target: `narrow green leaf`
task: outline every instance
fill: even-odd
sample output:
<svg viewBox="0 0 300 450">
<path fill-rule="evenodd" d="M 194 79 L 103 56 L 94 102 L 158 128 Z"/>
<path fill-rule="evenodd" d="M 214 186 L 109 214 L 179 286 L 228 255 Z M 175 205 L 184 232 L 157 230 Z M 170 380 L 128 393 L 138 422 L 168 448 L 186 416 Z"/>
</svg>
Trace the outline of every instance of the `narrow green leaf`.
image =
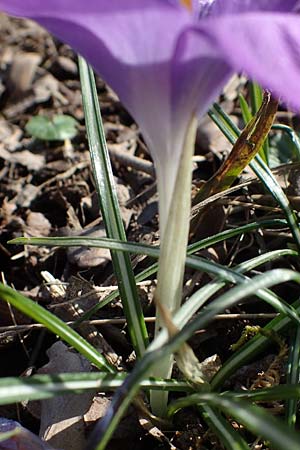
<svg viewBox="0 0 300 450">
<path fill-rule="evenodd" d="M 102 247 L 119 249 L 124 252 L 142 253 L 157 258 L 159 254 L 159 250 L 153 247 L 134 243 L 124 243 L 119 241 L 113 240 L 108 241 L 104 239 L 94 238 L 70 237 L 72 238 L 64 237 L 60 238 L 51 238 L 52 245 L 66 245 L 71 246 L 86 245 L 90 247 L 97 246 L 101 243 Z M 238 274 L 233 270 L 227 268 L 214 262 L 211 262 L 203 258 L 194 256 L 186 256 L 186 265 L 197 270 L 212 274 L 225 280 L 230 283 L 238 283 L 243 282 L 248 278 L 240 274 Z M 271 292 L 257 290 L 256 295 L 273 306 L 276 309 L 280 312 L 284 313 L 297 322 L 299 322 L 299 318 L 297 314 L 289 304 L 282 299 L 280 299 Z M 49 242 L 49 238 L 18 238 L 23 240 L 26 239 L 26 244 L 44 245 Z M 290 249 L 290 254 L 297 254 Z"/>
<path fill-rule="evenodd" d="M 271 171 L 261 158 L 257 155 L 253 161 L 250 164 L 251 167 L 261 181 L 281 207 L 285 215 L 290 227 L 293 236 L 298 249 L 300 249 L 300 232 L 297 218 L 292 208 L 288 199 L 277 181 Z"/>
<path fill-rule="evenodd" d="M 201 393 L 180 399 L 171 404 L 169 408 L 169 415 L 173 415 L 180 408 L 194 404 L 200 404 L 209 405 L 219 409 L 231 416 L 236 420 L 241 423 L 253 433 L 258 436 L 262 436 L 262 438 L 270 442 L 272 449 L 277 450 L 300 450 L 300 434 L 291 430 L 281 421 L 275 418 L 262 408 L 258 407 L 247 402 L 246 401 L 223 395 L 223 396 L 213 393 Z"/>
<path fill-rule="evenodd" d="M 240 135 L 241 131 L 236 124 L 232 121 L 230 117 L 222 108 L 218 103 L 214 103 L 212 108 L 208 112 L 209 117 L 214 121 L 217 126 L 232 145 L 234 144 L 239 135 Z"/>
<path fill-rule="evenodd" d="M 251 112 L 247 102 L 243 94 L 240 94 L 239 97 L 239 101 L 242 113 L 243 120 L 245 124 L 251 121 L 251 120 L 253 116 Z"/>
<path fill-rule="evenodd" d="M 289 353 L 287 373 L 287 384 L 298 384 L 300 380 L 300 327 L 296 325 L 296 329 L 291 338 Z M 287 401 L 285 410 L 287 422 L 290 427 L 294 428 L 296 423 L 299 398 L 299 394 L 297 399 L 292 397 Z M 300 388 L 299 384 L 297 388 Z"/>
<path fill-rule="evenodd" d="M 225 231 L 204 239 L 198 242 L 189 245 L 187 251 L 189 255 L 201 249 L 206 248 L 231 237 L 233 237 L 243 233 L 250 232 L 258 228 L 272 227 L 273 228 L 282 227 L 287 224 L 284 220 L 272 219 L 274 220 L 260 221 L 254 222 L 234 229 Z M 110 294 L 104 299 L 85 313 L 79 320 L 78 323 L 88 319 L 100 309 L 118 297 L 120 291 L 116 290 Z M 136 276 L 136 282 L 142 281 L 148 278 L 157 272 L 157 262 Z M 17 238 L 8 242 L 12 244 L 26 244 L 28 238 Z M 36 241 L 31 241 L 34 246 Z M 36 240 L 41 238 L 32 238 Z M 47 241 L 50 246 L 49 240 Z"/>
<path fill-rule="evenodd" d="M 260 351 L 265 348 L 268 343 L 268 338 L 261 336 L 257 336 L 231 357 L 226 362 L 217 374 L 212 381 L 213 386 L 219 386 L 239 367 Z M 215 281 L 202 288 L 189 299 L 174 316 L 174 321 L 175 325 L 181 328 L 186 324 L 193 314 L 199 310 L 209 298 L 225 285 L 225 281 Z M 234 272 L 230 274 L 223 267 L 222 278 L 230 282 L 244 282 L 243 278 L 239 279 L 234 277 L 239 273 L 246 271 L 279 257 L 286 255 L 298 255 L 290 249 L 284 250 L 277 250 L 255 258 L 236 267 Z M 163 330 L 157 338 L 150 345 L 149 349 L 153 350 L 160 347 L 167 339 L 167 333 Z M 287 318 L 277 318 L 271 322 L 271 327 L 279 331 L 290 322 Z M 114 292 L 101 302 L 100 306 L 106 304 L 118 295 Z M 200 269 L 207 270 L 207 264 L 213 270 L 217 268 L 211 263 L 204 261 L 202 265 L 200 262 Z M 138 282 L 146 278 L 149 274 L 146 270 L 136 277 Z M 264 292 L 270 297 L 280 304 L 282 300 L 270 292 Z M 84 315 L 80 320 L 84 320 L 95 312 L 97 308 L 93 308 L 88 315 Z M 201 246 L 199 242 L 191 246 L 190 250 L 194 251 Z M 209 244 L 208 240 L 205 240 L 205 245 Z M 154 269 L 152 273 L 155 272 L 156 267 L 152 266 Z M 255 294 L 261 295 L 260 291 Z"/>
<path fill-rule="evenodd" d="M 249 450 L 249 446 L 238 432 L 232 426 L 222 415 L 217 409 L 212 407 L 208 405 L 202 405 L 199 409 L 204 419 L 211 429 L 218 437 L 221 444 L 223 446 L 228 450 Z"/>
<path fill-rule="evenodd" d="M 125 242 L 117 239 L 103 238 L 91 238 L 74 236 L 72 237 L 34 237 L 30 238 L 26 237 L 21 237 L 10 240 L 7 244 L 24 245 L 64 246 L 89 246 L 105 248 L 113 250 L 119 250 L 134 253 L 138 253 L 147 255 L 156 259 L 159 257 L 159 246 L 150 245 L 132 242 Z M 269 220 L 253 222 L 239 227 L 226 230 L 189 245 L 187 249 L 187 254 L 190 255 L 200 250 L 207 248 L 225 240 L 236 236 L 262 228 L 281 228 L 286 226 L 286 221 L 279 219 L 272 219 L 274 220 Z"/>
<path fill-rule="evenodd" d="M 235 398 L 239 398 L 248 400 L 254 402 L 270 402 L 278 400 L 296 399 L 300 399 L 300 385 L 298 384 L 290 385 L 286 384 L 272 387 L 254 390 L 247 390 L 227 392 L 220 394 L 221 395 L 231 396 Z"/>
<path fill-rule="evenodd" d="M 296 152 L 298 161 L 300 158 L 300 140 L 298 134 L 290 127 L 286 125 L 282 124 L 273 124 L 272 129 L 273 130 L 279 130 L 284 132 L 288 134 L 290 138 L 290 139 L 294 145 Z"/>
<path fill-rule="evenodd" d="M 218 281 L 213 281 L 204 286 L 197 291 L 183 304 L 178 312 L 173 317 L 174 324 L 180 329 L 189 321 L 196 312 L 202 308 L 208 300 L 226 285 L 225 280 L 216 280 Z M 264 255 L 260 255 L 235 267 L 235 272 L 239 274 L 252 270 L 258 266 L 274 260 L 278 257 L 283 256 L 278 250 L 277 251 L 269 252 Z M 166 330 L 162 330 L 160 334 L 156 338 L 148 347 L 148 351 L 155 349 L 166 343 L 168 336 Z M 216 377 L 218 377 L 219 373 L 223 371 L 227 364 L 227 362 L 225 362 L 221 369 L 213 379 L 213 383 Z M 269 295 L 270 293 L 276 298 L 275 294 L 270 291 L 265 290 Z M 277 298 L 278 301 L 283 300 L 278 297 Z M 239 366 L 235 366 L 236 369 Z"/>
<path fill-rule="evenodd" d="M 116 393 L 104 419 L 96 426 L 91 438 L 91 449 L 93 446 L 99 450 L 103 450 L 107 444 L 121 418 L 139 389 L 139 383 L 149 372 L 154 365 L 159 364 L 159 362 L 167 354 L 173 353 L 185 342 L 191 337 L 196 330 L 206 327 L 213 319 L 215 315 L 245 298 L 252 295 L 258 290 L 268 288 L 279 283 L 283 283 L 289 281 L 294 281 L 300 284 L 300 274 L 287 269 L 275 269 L 249 280 L 245 281 L 242 285 L 236 286 L 210 303 L 209 305 L 202 309 L 198 315 L 164 345 L 151 351 L 147 351 L 143 358 L 137 364 L 122 386 Z"/>
<path fill-rule="evenodd" d="M 87 133 L 90 147 L 90 152 L 94 177 L 103 219 L 108 237 L 126 241 L 126 236 L 119 208 L 115 185 L 107 147 L 105 138 L 93 71 L 86 63 L 83 58 L 79 57 L 79 66 Z M 138 357 L 143 354 L 148 343 L 147 331 L 142 311 L 141 305 L 139 301 L 132 268 L 129 256 L 121 252 L 114 252 L 113 250 L 112 255 L 113 265 L 118 282 L 119 290 L 125 314 L 132 343 Z"/>
<path fill-rule="evenodd" d="M 192 244 L 188 248 L 188 254 L 191 254 L 201 248 L 205 248 L 216 243 L 215 239 L 219 239 L 222 241 L 226 237 L 238 235 L 238 231 L 243 232 L 248 232 L 261 226 L 263 228 L 268 225 L 268 221 L 261 221 L 263 222 L 252 223 L 236 229 L 225 231 L 214 236 Z M 84 314 L 79 321 L 87 320 L 99 309 L 107 304 L 118 296 L 118 290 L 110 294 L 104 299 Z M 157 264 L 155 263 L 140 273 L 136 277 L 136 283 L 145 280 L 157 272 Z M 297 256 L 296 252 L 291 253 L 290 249 L 285 249 L 265 254 L 268 261 L 288 255 L 293 256 Z M 285 221 L 277 220 L 272 220 L 269 226 L 280 226 L 281 224 L 285 224 Z M 261 264 L 265 263 L 263 255 L 259 255 L 257 262 L 262 261 Z M 245 266 L 245 271 L 250 270 L 255 267 L 255 263 L 254 266 Z M 241 274 L 244 270 L 241 265 Z M 182 323 L 180 318 L 178 326 Z M 239 270 L 238 266 L 234 269 L 239 271 Z M 187 301 L 183 307 L 187 304 Z M 191 311 L 194 311 L 193 307 Z"/>
<path fill-rule="evenodd" d="M 110 366 L 104 357 L 97 350 L 75 331 L 54 315 L 39 305 L 11 288 L 0 283 L 0 298 L 13 306 L 37 322 L 41 323 L 48 329 L 73 347 L 100 369 L 104 369 L 113 374 L 114 369 Z"/>
<path fill-rule="evenodd" d="M 258 110 L 259 109 L 263 99 L 263 91 L 259 84 L 253 81 L 252 81 L 250 82 L 249 83 L 249 88 L 251 105 L 252 115 L 256 115 L 255 114 Z"/>
<path fill-rule="evenodd" d="M 9 377 L 0 379 L 0 405 L 10 404 L 27 400 L 40 400 L 57 396 L 64 394 L 80 394 L 86 391 L 98 391 L 100 390 L 105 392 L 112 391 L 120 387 L 123 383 L 127 375 L 126 373 L 119 373 L 115 374 L 99 372 L 95 373 L 84 373 L 66 373 L 51 375 L 34 375 L 28 378 L 22 377 Z M 140 385 L 141 389 L 147 390 L 163 390 L 177 392 L 192 392 L 193 388 L 186 382 L 171 379 L 167 380 L 150 378 L 145 378 Z"/>
</svg>

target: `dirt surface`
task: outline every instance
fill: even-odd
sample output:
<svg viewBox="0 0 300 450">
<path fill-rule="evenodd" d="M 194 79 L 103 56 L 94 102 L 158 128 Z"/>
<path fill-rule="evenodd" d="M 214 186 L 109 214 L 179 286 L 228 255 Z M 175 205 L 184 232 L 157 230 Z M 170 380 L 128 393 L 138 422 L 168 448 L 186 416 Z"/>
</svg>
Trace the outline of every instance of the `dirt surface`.
<svg viewBox="0 0 300 450">
<path fill-rule="evenodd" d="M 84 301 L 78 301 L 81 310 L 86 311 L 116 287 L 109 251 L 98 249 L 55 249 L 43 247 L 8 246 L 7 241 L 18 236 L 66 236 L 82 234 L 101 237 L 105 235 L 92 175 L 86 138 L 76 57 L 70 49 L 56 40 L 32 22 L 11 19 L 0 15 L 0 268 L 3 280 L 67 321 L 77 320 L 79 312 L 74 308 L 61 304 L 85 293 L 89 294 Z M 157 198 L 153 165 L 137 126 L 114 94 L 98 77 L 97 82 L 100 104 L 124 222 L 129 240 L 150 243 L 158 243 Z M 40 329 L 10 330 L 6 327 L 32 323 L 28 318 L 0 302 L 0 326 L 1 376 L 26 375 L 30 369 L 33 374 L 48 362 L 47 352 L 56 341 L 56 337 Z M 180 449 L 221 448 L 217 441 L 208 434 L 206 427 L 192 412 L 177 417 L 176 430 L 161 436 L 148 429 L 137 413 L 127 415 L 110 447 L 116 449 L 176 448 Z M 194 238 L 199 239 L 233 226 L 264 218 L 282 217 L 281 211 L 276 208 L 259 184 L 253 184 L 222 198 L 203 214 L 200 230 Z M 287 231 L 260 231 L 231 240 L 199 253 L 220 263 L 232 266 L 263 251 L 283 247 L 291 240 Z M 190 341 L 200 360 L 215 353 L 217 349 L 222 361 L 231 354 L 230 345 L 238 340 L 246 324 L 253 323 L 248 319 L 217 320 L 209 330 L 200 330 Z M 230 148 L 222 136 L 207 119 L 203 119 L 198 135 L 194 171 L 194 193 L 201 179 L 208 179 L 214 172 Z M 93 326 L 98 339 L 94 342 L 118 369 L 131 368 L 134 359 L 125 324 L 112 324 Z M 70 141 L 44 141 L 33 138 L 24 129 L 30 118 L 39 115 L 51 118 L 57 114 L 70 115 L 78 121 L 77 136 Z M 28 405 L 12 405 L 0 408 L 0 416 L 19 420 L 23 425 L 37 433 L 40 429 L 41 412 L 34 413 Z M 138 287 L 145 314 L 150 317 L 154 315 L 152 300 L 155 280 L 150 280 Z M 209 277 L 189 270 L 185 276 L 185 297 L 208 281 Z M 97 312 L 93 319 L 112 319 L 124 317 L 119 299 Z M 238 314 L 272 312 L 268 307 L 253 300 L 226 312 Z M 232 113 L 241 81 L 229 87 L 223 99 L 225 107 Z M 101 416 L 101 408 L 109 401 L 108 397 L 98 401 L 97 412 L 85 419 L 83 433 L 88 433 L 94 421 Z M 283 187 L 290 189 L 289 176 L 299 178 L 297 165 L 293 172 L 280 172 Z M 263 366 L 268 367 L 270 354 L 252 366 L 252 381 Z M 148 264 L 147 259 L 134 257 L 132 262 L 137 273 Z M 234 382 L 240 386 L 249 383 L 249 367 L 246 373 L 239 373 Z M 48 283 L 51 276 L 59 285 L 60 290 Z M 289 288 L 289 300 L 293 300 L 298 293 Z M 291 120 L 292 116 L 282 112 L 283 120 Z M 264 320 L 256 319 L 255 324 L 265 324 Z M 285 265 L 299 269 L 294 262 Z M 149 333 L 153 333 L 153 324 L 149 323 Z M 91 331 L 80 329 L 82 335 Z"/>
</svg>

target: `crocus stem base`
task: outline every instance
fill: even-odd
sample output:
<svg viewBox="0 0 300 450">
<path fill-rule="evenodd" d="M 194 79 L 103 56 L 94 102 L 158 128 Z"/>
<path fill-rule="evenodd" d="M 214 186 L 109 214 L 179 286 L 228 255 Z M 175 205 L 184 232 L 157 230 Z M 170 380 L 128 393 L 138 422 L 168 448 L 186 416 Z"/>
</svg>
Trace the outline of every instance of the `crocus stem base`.
<svg viewBox="0 0 300 450">
<path fill-rule="evenodd" d="M 158 282 L 155 295 L 157 300 L 172 314 L 179 308 L 182 296 L 182 287 L 188 237 L 191 202 L 192 160 L 197 127 L 197 121 L 195 117 L 192 117 L 186 133 L 181 159 L 177 174 L 176 181 L 161 242 L 158 276 Z M 150 394 L 151 407 L 153 413 L 159 416 L 164 416 L 166 412 L 168 393 L 164 392 L 155 391 Z M 173 363 L 173 357 L 168 357 L 163 361 L 161 361 L 159 367 L 156 367 L 152 375 L 158 377 L 169 378 L 171 374 Z M 164 324 L 157 310 L 156 328 L 155 332 L 156 336 Z M 165 207 L 160 203 L 160 212 Z"/>
</svg>

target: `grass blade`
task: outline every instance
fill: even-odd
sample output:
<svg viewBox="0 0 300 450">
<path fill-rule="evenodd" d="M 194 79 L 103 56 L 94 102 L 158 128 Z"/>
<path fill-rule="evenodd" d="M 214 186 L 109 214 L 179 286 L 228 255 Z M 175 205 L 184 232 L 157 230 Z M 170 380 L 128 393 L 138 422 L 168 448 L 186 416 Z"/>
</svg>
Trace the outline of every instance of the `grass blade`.
<svg viewBox="0 0 300 450">
<path fill-rule="evenodd" d="M 282 385 L 250 391 L 246 391 L 226 392 L 219 395 L 225 395 L 232 396 L 237 398 L 246 399 L 255 402 L 269 402 L 278 400 L 295 399 L 300 399 L 300 387 L 298 383 L 293 385 Z"/>
<path fill-rule="evenodd" d="M 142 253 L 155 258 L 159 257 L 159 251 L 157 248 L 145 245 L 130 243 L 125 243 L 114 240 L 115 241 L 110 240 L 109 245 L 106 239 L 73 237 L 69 238 L 64 237 L 60 238 L 51 238 L 52 242 L 63 245 L 75 246 L 84 239 L 84 244 L 91 247 L 99 245 L 100 240 L 103 246 L 107 245 L 112 246 L 126 252 Z M 197 270 L 211 274 L 225 280 L 230 283 L 242 283 L 248 278 L 215 262 L 211 262 L 203 258 L 194 256 L 186 256 L 186 265 Z M 266 290 L 257 290 L 256 295 L 271 305 L 280 312 L 285 314 L 297 322 L 299 322 L 299 317 L 295 310 L 287 303 L 282 299 L 279 298 L 271 292 Z M 47 238 L 20 238 L 27 240 L 27 243 L 39 245 L 49 242 Z M 295 256 L 298 254 L 291 250 L 285 250 L 284 252 Z"/>
<path fill-rule="evenodd" d="M 79 63 L 83 102 L 85 114 L 87 134 L 89 142 L 92 165 L 96 188 L 101 208 L 102 215 L 108 237 L 126 241 L 126 237 L 118 204 L 114 180 L 108 153 L 98 100 L 93 71 L 80 56 Z M 127 322 L 132 344 L 138 357 L 143 354 L 148 343 L 147 331 L 142 311 L 141 305 L 139 301 L 132 268 L 129 256 L 121 252 L 112 252 L 112 258 L 114 269 L 118 282 L 119 290 Z"/>
<path fill-rule="evenodd" d="M 300 380 L 300 328 L 298 325 L 295 331 L 291 340 L 289 355 L 287 375 L 287 384 L 298 384 Z M 298 399 L 294 398 L 290 398 L 286 403 L 286 417 L 288 425 L 292 428 L 294 428 L 296 423 L 297 415 L 298 403 L 299 395 Z"/>
<path fill-rule="evenodd" d="M 300 284 L 300 274 L 287 269 L 275 269 L 247 281 L 241 285 L 235 287 L 212 302 L 201 311 L 195 319 L 183 327 L 181 331 L 164 345 L 147 352 L 135 367 L 122 386 L 115 395 L 106 415 L 101 422 L 97 424 L 92 435 L 89 449 L 103 450 L 109 441 L 116 427 L 124 413 L 138 391 L 140 382 L 152 368 L 156 364 L 168 354 L 174 353 L 179 347 L 191 337 L 196 330 L 207 326 L 213 319 L 215 315 L 228 308 L 245 298 L 254 294 L 257 290 L 267 288 L 277 284 L 289 281 L 294 281 Z"/>
<path fill-rule="evenodd" d="M 113 373 L 114 369 L 110 366 L 103 356 L 97 350 L 75 331 L 54 315 L 39 305 L 11 288 L 0 283 L 0 298 L 13 306 L 37 322 L 41 323 L 48 329 L 73 347 L 101 370 L 105 369 L 107 371 Z"/>
<path fill-rule="evenodd" d="M 282 124 L 275 124 L 272 126 L 272 130 L 278 130 L 286 133 L 289 135 L 290 139 L 294 146 L 296 151 L 298 161 L 300 158 L 300 140 L 296 132 L 290 127 L 286 125 Z"/>
<path fill-rule="evenodd" d="M 206 238 L 189 246 L 188 247 L 188 255 L 200 249 L 205 248 L 217 242 L 223 241 L 224 239 L 238 235 L 241 233 L 248 232 L 261 227 L 262 228 L 269 226 L 281 226 L 287 223 L 283 220 L 274 220 L 270 221 L 264 221 L 251 223 L 231 230 L 227 230 L 212 237 Z M 78 322 L 85 320 L 87 320 L 102 307 L 106 305 L 118 296 L 118 290 L 110 294 L 104 299 L 84 314 Z M 157 270 L 157 263 L 154 263 L 136 276 L 136 283 L 144 280 L 155 274 Z M 268 253 L 270 260 L 278 257 L 290 255 L 291 256 L 295 256 L 298 254 L 289 249 L 287 250 L 277 251 Z M 244 271 L 251 270 L 251 265 L 250 268 Z M 241 273 L 243 273 L 243 269 L 241 269 Z M 262 258 L 262 254 L 261 256 L 258 258 Z"/>
<path fill-rule="evenodd" d="M 217 409 L 212 407 L 208 405 L 203 405 L 200 410 L 204 419 L 211 429 L 218 437 L 222 445 L 228 450 L 250 450 L 248 445 L 238 432 L 234 430 L 232 426 L 221 414 Z"/>
<path fill-rule="evenodd" d="M 115 250 L 127 251 L 133 253 L 138 253 L 147 255 L 155 258 L 159 258 L 159 247 L 145 244 L 121 241 L 117 239 L 103 238 L 90 238 L 75 236 L 71 237 L 34 237 L 30 238 L 26 237 L 21 237 L 10 240 L 7 244 L 24 245 L 64 246 L 92 246 L 105 248 Z M 206 248 L 233 237 L 262 228 L 281 228 L 286 226 L 286 221 L 279 219 L 272 219 L 274 220 L 269 220 L 253 222 L 242 226 L 227 230 L 221 232 L 197 242 L 190 244 L 187 249 L 187 254 L 190 255 L 198 251 Z"/>
<path fill-rule="evenodd" d="M 100 391 L 107 392 L 112 391 L 118 388 L 122 385 L 127 374 L 125 373 L 110 374 L 102 372 L 92 373 L 84 373 L 66 373 L 51 375 L 34 375 L 28 378 L 22 377 L 8 377 L 0 379 L 0 405 L 15 403 L 27 400 L 40 400 L 50 398 L 64 394 L 79 394 L 88 391 Z M 176 392 L 189 392 L 193 391 L 192 387 L 185 381 L 156 379 L 152 378 L 148 379 L 141 380 L 141 389 L 148 390 L 164 390 Z"/>
<path fill-rule="evenodd" d="M 243 400 L 233 398 L 229 396 L 221 396 L 214 393 L 198 394 L 180 399 L 173 403 L 169 408 L 169 414 L 172 415 L 180 408 L 192 404 L 191 396 L 195 404 L 207 404 L 221 410 L 226 414 L 231 416 L 236 420 L 241 423 L 253 433 L 257 436 L 261 436 L 266 440 L 270 441 L 272 449 L 281 450 L 300 450 L 300 434 L 291 430 L 283 423 L 268 413 L 264 409 L 251 404 Z"/>
<path fill-rule="evenodd" d="M 263 98 L 263 91 L 261 87 L 255 82 L 251 81 L 249 84 L 250 99 L 251 105 L 252 115 L 256 115 L 255 114 L 258 110 L 262 102 Z"/>
<path fill-rule="evenodd" d="M 297 218 L 292 208 L 288 199 L 277 181 L 269 168 L 259 156 L 256 156 L 254 160 L 250 164 L 251 167 L 256 174 L 260 180 L 268 190 L 273 197 L 280 205 L 285 215 L 290 227 L 293 236 L 296 244 L 300 251 L 300 233 Z"/>
<path fill-rule="evenodd" d="M 208 300 L 226 285 L 226 282 L 222 280 L 217 280 L 210 283 L 201 288 L 192 295 L 183 305 L 173 318 L 174 323 L 180 330 L 186 324 L 199 309 L 203 307 Z M 281 256 L 278 250 L 254 258 L 243 263 L 235 267 L 235 272 L 242 274 L 247 271 L 252 270 L 260 265 L 273 260 Z M 150 344 L 148 348 L 149 351 L 159 347 L 168 341 L 168 333 L 163 329 L 160 334 L 156 337 L 155 341 Z M 227 363 L 225 363 L 221 369 L 222 372 Z M 276 294 L 272 293 L 273 297 Z M 281 301 L 279 297 L 276 298 Z M 221 372 L 219 371 L 216 376 Z"/>
</svg>

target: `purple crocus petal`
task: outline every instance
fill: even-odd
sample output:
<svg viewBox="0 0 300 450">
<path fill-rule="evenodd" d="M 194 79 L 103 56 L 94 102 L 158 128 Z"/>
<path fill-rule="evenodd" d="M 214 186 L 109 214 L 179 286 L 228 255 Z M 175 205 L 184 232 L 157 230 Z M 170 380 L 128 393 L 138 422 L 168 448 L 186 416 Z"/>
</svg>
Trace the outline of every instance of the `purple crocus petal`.
<svg viewBox="0 0 300 450">
<path fill-rule="evenodd" d="M 215 16 L 227 14 L 233 14 L 237 13 L 265 11 L 274 12 L 294 12 L 299 10 L 300 3 L 299 0 L 194 0 L 194 9 L 196 10 L 200 17 Z"/>
<path fill-rule="evenodd" d="M 193 114 L 203 114 L 233 71 L 243 71 L 299 108 L 300 100 L 297 89 L 300 84 L 299 55 L 300 29 L 300 17 L 294 13 L 299 6 L 299 0 L 191 0 L 194 8 L 192 13 L 178 0 L 91 0 L 87 2 L 82 0 L 0 0 L 0 10 L 34 19 L 84 56 L 115 91 L 139 124 L 142 132 L 154 159 L 158 174 L 158 184 L 162 204 L 166 214 L 170 203 L 187 126 Z"/>
<path fill-rule="evenodd" d="M 222 59 L 214 59 L 211 46 L 206 44 L 206 36 L 198 35 L 196 43 L 193 36 L 188 37 L 184 32 L 195 23 L 192 14 L 177 1 L 157 0 L 128 0 L 124 2 L 117 0 L 89 0 L 88 5 L 85 1 L 63 0 L 48 0 L 44 2 L 37 0 L 0 0 L 0 9 L 12 14 L 34 19 L 84 56 L 115 91 L 139 124 L 144 137 L 152 155 L 158 172 L 158 180 L 160 195 L 165 212 L 167 212 L 172 194 L 186 130 L 192 114 L 204 114 L 212 100 L 217 97 L 232 71 Z"/>
<path fill-rule="evenodd" d="M 218 49 L 219 57 L 223 57 L 235 71 L 244 71 L 250 78 L 254 79 L 266 88 L 271 90 L 290 104 L 295 110 L 300 110 L 300 15 L 294 14 L 266 13 L 251 13 L 227 15 L 220 17 L 208 19 L 201 22 L 202 31 L 205 25 L 206 33 L 215 49 Z"/>
</svg>

